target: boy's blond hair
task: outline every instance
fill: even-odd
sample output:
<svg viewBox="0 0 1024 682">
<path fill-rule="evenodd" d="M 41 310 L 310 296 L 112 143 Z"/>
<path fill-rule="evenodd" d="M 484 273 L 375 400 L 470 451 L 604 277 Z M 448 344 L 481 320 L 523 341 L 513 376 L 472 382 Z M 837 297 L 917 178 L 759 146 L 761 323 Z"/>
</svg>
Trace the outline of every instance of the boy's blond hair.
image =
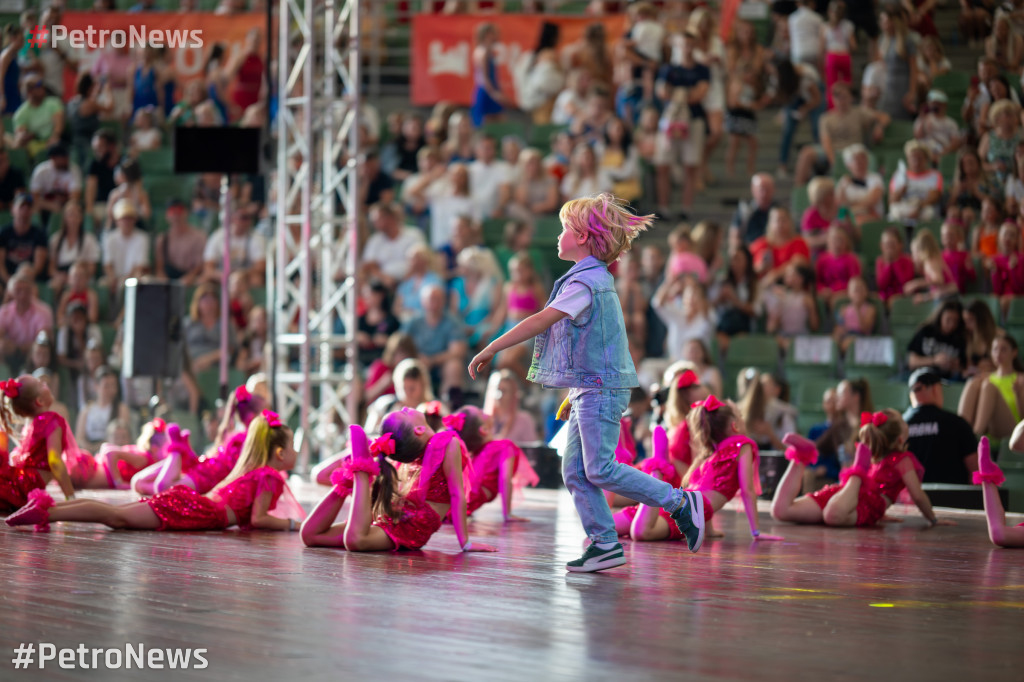
<svg viewBox="0 0 1024 682">
<path fill-rule="evenodd" d="M 559 218 L 563 226 L 577 236 L 587 238 L 591 254 L 609 264 L 616 261 L 626 251 L 630 249 L 633 241 L 641 232 L 648 229 L 653 223 L 655 215 L 639 216 L 631 213 L 625 202 L 608 193 L 603 193 L 592 197 L 587 197 L 570 200 L 564 204 L 559 213 Z"/>
</svg>

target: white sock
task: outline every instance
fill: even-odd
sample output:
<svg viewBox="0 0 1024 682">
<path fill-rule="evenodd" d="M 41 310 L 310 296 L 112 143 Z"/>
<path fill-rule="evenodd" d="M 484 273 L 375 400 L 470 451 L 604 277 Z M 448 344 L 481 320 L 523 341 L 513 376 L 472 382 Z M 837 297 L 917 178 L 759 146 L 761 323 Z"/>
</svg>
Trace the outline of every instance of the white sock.
<svg viewBox="0 0 1024 682">
<path fill-rule="evenodd" d="M 600 550 L 605 551 L 609 550 L 615 547 L 618 543 L 613 542 L 611 543 L 594 543 Z"/>
</svg>

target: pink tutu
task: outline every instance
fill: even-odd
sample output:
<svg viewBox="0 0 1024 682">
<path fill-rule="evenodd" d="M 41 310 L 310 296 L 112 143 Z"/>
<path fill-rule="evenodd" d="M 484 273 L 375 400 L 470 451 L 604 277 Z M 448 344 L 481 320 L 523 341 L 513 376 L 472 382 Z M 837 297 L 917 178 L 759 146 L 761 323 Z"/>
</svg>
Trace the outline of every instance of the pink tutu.
<svg viewBox="0 0 1024 682">
<path fill-rule="evenodd" d="M 442 519 L 428 502 L 416 502 L 406 499 L 402 509 L 396 513 L 396 518 L 380 516 L 374 521 L 373 525 L 381 528 L 394 543 L 397 549 L 419 549 L 425 545 L 433 534 L 442 527 Z"/>
<path fill-rule="evenodd" d="M 145 501 L 161 521 L 158 531 L 181 531 L 218 530 L 228 528 L 229 522 L 225 505 L 209 498 L 184 485 L 177 485 Z"/>
</svg>

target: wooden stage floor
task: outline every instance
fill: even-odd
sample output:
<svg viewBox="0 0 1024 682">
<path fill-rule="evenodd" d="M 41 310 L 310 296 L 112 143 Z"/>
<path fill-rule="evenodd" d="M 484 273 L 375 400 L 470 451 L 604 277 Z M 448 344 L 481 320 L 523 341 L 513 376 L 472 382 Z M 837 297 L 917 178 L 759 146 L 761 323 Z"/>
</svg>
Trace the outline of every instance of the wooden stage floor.
<svg viewBox="0 0 1024 682">
<path fill-rule="evenodd" d="M 710 542 L 695 556 L 676 543 L 627 544 L 628 566 L 597 574 L 566 574 L 563 563 L 579 555 L 583 536 L 566 491 L 529 491 L 520 511 L 533 522 L 503 527 L 496 508 L 485 507 L 471 526 L 472 537 L 499 545 L 500 554 L 460 554 L 451 527 L 444 528 L 422 552 L 366 554 L 303 548 L 297 533 L 193 533 L 119 532 L 81 524 L 55 524 L 49 535 L 14 531 L 3 525 L 0 596 L 0 680 L 161 679 L 249 680 L 761 680 L 1024 680 L 1024 551 L 996 549 L 988 543 L 981 514 L 942 514 L 959 520 L 960 526 L 929 530 L 911 508 L 894 509 L 908 521 L 868 530 L 841 530 L 774 524 L 762 507 L 761 529 L 785 535 L 785 542 L 751 544 L 742 516 L 728 508 L 715 518 L 728 537 Z M 61 670 L 55 660 L 38 670 L 38 647 L 43 641 L 60 647 L 119 648 L 140 643 L 149 648 L 206 648 L 207 669 L 186 671 Z M 22 643 L 36 643 L 36 663 L 25 671 L 13 669 L 13 650 Z M 312 503 L 320 490 L 308 485 L 295 491 L 303 503 Z M 128 500 L 127 492 L 95 494 L 110 500 Z"/>
</svg>

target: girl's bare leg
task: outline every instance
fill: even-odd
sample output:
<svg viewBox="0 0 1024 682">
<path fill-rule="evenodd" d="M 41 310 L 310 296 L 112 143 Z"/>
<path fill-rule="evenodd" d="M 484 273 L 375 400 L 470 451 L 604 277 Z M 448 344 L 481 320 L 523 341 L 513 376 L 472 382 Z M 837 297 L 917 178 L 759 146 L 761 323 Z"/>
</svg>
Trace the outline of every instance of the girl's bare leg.
<svg viewBox="0 0 1024 682">
<path fill-rule="evenodd" d="M 345 526 L 343 536 L 345 548 L 350 551 L 382 551 L 395 549 L 394 543 L 381 528 L 372 525 L 373 518 L 370 476 L 365 472 L 359 471 L 354 474 L 352 501 L 348 522 Z"/>
<path fill-rule="evenodd" d="M 160 469 L 155 478 L 153 484 L 153 492 L 157 493 L 165 491 L 177 484 L 181 482 L 181 454 L 176 452 L 168 455 L 161 463 Z"/>
<path fill-rule="evenodd" d="M 999 439 L 1008 437 L 1016 426 L 1016 422 L 1004 398 L 997 388 L 991 382 L 985 381 L 982 386 L 979 394 L 977 411 L 973 424 L 975 432 L 978 436 L 987 434 Z"/>
<path fill-rule="evenodd" d="M 77 500 L 58 504 L 49 510 L 49 518 L 51 522 L 60 521 L 101 523 L 114 529 L 156 530 L 160 525 L 160 520 L 150 506 L 144 502 L 137 502 L 124 505 L 112 505 L 95 500 Z"/>
<path fill-rule="evenodd" d="M 791 461 L 777 487 L 771 504 L 771 516 L 776 520 L 786 522 L 808 524 L 819 524 L 823 522 L 823 513 L 821 508 L 814 500 L 807 496 L 799 497 L 802 488 L 806 465 L 797 461 Z"/>
<path fill-rule="evenodd" d="M 331 485 L 330 481 L 330 477 L 333 472 L 340 467 L 346 457 L 350 454 L 348 449 L 319 463 L 312 469 L 311 476 L 311 480 L 320 485 Z"/>
<path fill-rule="evenodd" d="M 303 523 L 300 530 L 300 535 L 304 544 L 309 547 L 324 547 L 345 548 L 344 539 L 345 523 L 334 523 L 343 506 L 347 493 L 340 492 L 338 488 L 334 488 L 318 503 Z"/>
</svg>

